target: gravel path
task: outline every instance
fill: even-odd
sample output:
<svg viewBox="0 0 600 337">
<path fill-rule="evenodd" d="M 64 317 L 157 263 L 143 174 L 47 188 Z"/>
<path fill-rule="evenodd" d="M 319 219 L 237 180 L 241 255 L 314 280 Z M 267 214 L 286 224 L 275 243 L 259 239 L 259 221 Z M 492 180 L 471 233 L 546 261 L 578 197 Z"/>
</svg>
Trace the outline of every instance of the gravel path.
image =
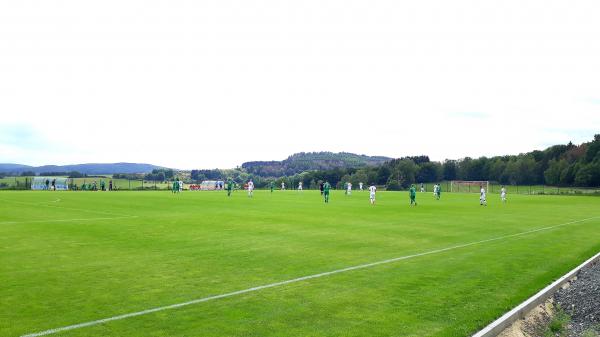
<svg viewBox="0 0 600 337">
<path fill-rule="evenodd" d="M 596 332 L 600 332 L 600 260 L 590 266 L 580 271 L 577 276 L 577 279 L 572 282 L 569 287 L 565 289 L 561 289 L 554 294 L 554 303 L 557 304 L 572 317 L 569 333 L 569 337 L 578 337 L 582 336 L 584 331 L 594 328 Z"/>
</svg>

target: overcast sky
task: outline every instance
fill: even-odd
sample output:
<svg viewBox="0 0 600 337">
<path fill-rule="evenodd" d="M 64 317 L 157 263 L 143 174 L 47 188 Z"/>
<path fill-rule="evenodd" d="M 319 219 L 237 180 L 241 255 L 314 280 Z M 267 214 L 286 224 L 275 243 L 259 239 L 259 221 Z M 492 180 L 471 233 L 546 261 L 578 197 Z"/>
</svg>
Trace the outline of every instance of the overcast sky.
<svg viewBox="0 0 600 337">
<path fill-rule="evenodd" d="M 250 160 L 280 160 L 295 152 L 328 150 L 395 157 L 426 154 L 435 160 L 520 153 L 559 143 L 589 141 L 600 129 L 600 1 L 398 1 L 394 0 L 210 1 L 52 1 L 0 1 L 0 161 L 39 165 L 93 162 L 145 162 L 178 168 L 229 168 Z"/>
</svg>

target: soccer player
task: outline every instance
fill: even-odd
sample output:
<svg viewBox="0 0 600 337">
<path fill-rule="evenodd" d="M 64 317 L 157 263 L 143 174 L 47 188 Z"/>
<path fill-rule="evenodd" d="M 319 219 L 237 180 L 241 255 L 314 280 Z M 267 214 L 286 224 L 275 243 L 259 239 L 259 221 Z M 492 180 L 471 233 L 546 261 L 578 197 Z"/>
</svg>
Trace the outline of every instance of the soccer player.
<svg viewBox="0 0 600 337">
<path fill-rule="evenodd" d="M 103 180 L 102 179 L 100 183 L 101 191 L 105 191 L 105 181 Z"/>
<path fill-rule="evenodd" d="M 481 187 L 480 185 L 480 205 L 488 206 L 487 205 L 486 196 L 486 192 L 482 185 Z"/>
<path fill-rule="evenodd" d="M 409 190 L 410 204 L 412 206 L 417 206 L 416 197 L 416 188 L 414 184 L 412 184 Z"/>
<path fill-rule="evenodd" d="M 422 182 L 420 185 L 420 191 L 421 193 L 425 192 L 424 184 Z"/>
<path fill-rule="evenodd" d="M 178 183 L 178 191 L 179 193 L 182 192 L 183 188 L 183 181 L 179 180 Z"/>
<path fill-rule="evenodd" d="M 369 187 L 370 197 L 370 201 L 371 205 L 375 205 L 376 190 L 376 186 L 372 185 Z"/>
<path fill-rule="evenodd" d="M 109 191 L 112 191 L 113 189 L 113 182 L 112 180 L 113 179 L 109 180 Z"/>
<path fill-rule="evenodd" d="M 250 179 L 248 183 L 248 197 L 253 197 L 254 184 L 252 180 Z"/>
<path fill-rule="evenodd" d="M 281 186 L 281 190 L 285 190 L 285 184 L 282 180 Z"/>
<path fill-rule="evenodd" d="M 174 180 L 172 184 L 172 192 L 173 194 L 177 192 L 178 190 L 179 185 L 177 180 Z"/>
<path fill-rule="evenodd" d="M 329 181 L 325 181 L 324 185 L 323 186 L 323 194 L 325 202 L 326 203 L 330 202 L 329 201 L 329 196 L 331 185 L 327 182 Z"/>
<path fill-rule="evenodd" d="M 230 197 L 234 184 L 235 183 L 231 180 L 233 179 L 229 179 L 227 183 L 227 196 Z"/>
<path fill-rule="evenodd" d="M 347 185 L 346 195 L 351 195 L 352 187 L 352 183 L 348 182 Z"/>
<path fill-rule="evenodd" d="M 320 192 L 322 196 L 324 193 L 324 183 L 322 182 L 320 182 L 319 186 L 320 188 Z"/>
<path fill-rule="evenodd" d="M 269 185 L 270 187 L 270 192 L 273 193 L 274 189 L 274 183 L 272 180 Z"/>
<path fill-rule="evenodd" d="M 501 201 L 504 203 L 506 203 L 507 199 L 506 198 L 506 190 L 504 184 L 501 189 Z"/>
<path fill-rule="evenodd" d="M 298 184 L 298 191 L 303 191 L 303 183 L 301 180 Z"/>
<path fill-rule="evenodd" d="M 361 182 L 359 182 L 359 190 L 362 191 L 363 191 L 363 183 Z"/>
<path fill-rule="evenodd" d="M 441 194 L 441 185 L 437 184 L 436 184 L 436 188 L 435 193 L 436 200 L 440 200 Z"/>
</svg>

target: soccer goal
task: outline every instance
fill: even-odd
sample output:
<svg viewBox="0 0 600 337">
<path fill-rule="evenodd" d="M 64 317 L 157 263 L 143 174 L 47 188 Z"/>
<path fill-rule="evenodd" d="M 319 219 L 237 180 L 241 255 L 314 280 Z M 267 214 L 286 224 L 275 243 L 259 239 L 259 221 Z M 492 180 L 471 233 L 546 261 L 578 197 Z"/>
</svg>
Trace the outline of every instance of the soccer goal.
<svg viewBox="0 0 600 337">
<path fill-rule="evenodd" d="M 451 181 L 450 188 L 450 192 L 474 193 L 479 193 L 481 186 L 485 188 L 486 192 L 489 192 L 489 181 Z"/>
<path fill-rule="evenodd" d="M 31 186 L 31 190 L 68 190 L 69 188 L 68 182 L 68 178 L 64 177 L 41 177 L 37 176 L 39 177 L 34 177 Z"/>
</svg>

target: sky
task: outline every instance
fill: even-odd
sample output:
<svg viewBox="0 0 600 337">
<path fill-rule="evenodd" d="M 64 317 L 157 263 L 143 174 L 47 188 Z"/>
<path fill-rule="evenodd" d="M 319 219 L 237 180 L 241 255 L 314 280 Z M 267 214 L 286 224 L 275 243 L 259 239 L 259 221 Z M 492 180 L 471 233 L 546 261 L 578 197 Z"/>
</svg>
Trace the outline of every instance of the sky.
<svg viewBox="0 0 600 337">
<path fill-rule="evenodd" d="M 590 141 L 600 130 L 600 7 L 599 1 L 506 0 L 502 1 L 287 0 L 140 1 L 0 0 L 0 162 L 37 165 L 97 162 L 142 162 L 183 169 L 202 168 L 230 168 L 251 160 L 281 160 L 298 151 L 340 151 L 394 157 L 425 154 L 435 160 L 522 153 L 560 143 Z"/>
</svg>

